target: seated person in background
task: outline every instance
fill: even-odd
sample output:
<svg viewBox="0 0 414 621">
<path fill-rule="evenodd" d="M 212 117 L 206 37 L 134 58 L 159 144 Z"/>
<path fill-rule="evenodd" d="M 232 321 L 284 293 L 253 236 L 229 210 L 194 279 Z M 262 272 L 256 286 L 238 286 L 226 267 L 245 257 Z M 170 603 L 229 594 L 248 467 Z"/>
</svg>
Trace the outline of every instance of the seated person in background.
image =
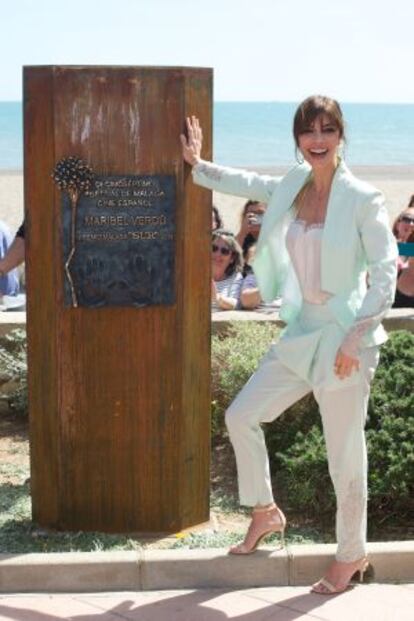
<svg viewBox="0 0 414 621">
<path fill-rule="evenodd" d="M 223 221 L 219 211 L 217 207 L 213 205 L 212 208 L 212 230 L 221 229 L 223 228 Z"/>
<path fill-rule="evenodd" d="M 25 223 L 24 220 L 17 232 L 14 240 L 8 248 L 6 253 L 0 257 L 0 277 L 2 277 L 9 272 L 9 271 L 23 263 L 25 259 Z"/>
<path fill-rule="evenodd" d="M 245 204 L 242 212 L 240 229 L 236 236 L 238 242 L 242 248 L 244 261 L 246 259 L 249 248 L 256 243 L 260 232 L 262 220 L 267 207 L 266 203 L 262 203 L 252 200 L 248 200 Z"/>
<path fill-rule="evenodd" d="M 248 310 L 266 310 L 271 311 L 280 307 L 281 303 L 281 298 L 277 299 L 269 303 L 265 303 L 262 299 L 260 293 L 254 273 L 250 266 L 253 261 L 255 253 L 256 245 L 252 245 L 248 250 L 246 262 L 250 268 L 247 272 L 243 280 L 240 298 L 242 308 Z"/>
<path fill-rule="evenodd" d="M 407 208 L 400 213 L 394 222 L 392 229 L 395 237 L 398 242 L 407 242 L 408 238 L 414 231 L 414 195 L 412 195 Z M 407 263 L 407 258 L 399 256 L 398 261 L 398 269 L 401 269 Z"/>
<path fill-rule="evenodd" d="M 7 295 L 14 296 L 18 294 L 20 289 L 19 282 L 19 275 L 16 266 L 22 261 L 15 262 L 15 260 L 10 261 L 10 252 L 13 256 L 13 246 L 15 246 L 15 242 L 12 243 L 12 235 L 6 224 L 2 221 L 0 221 L 0 296 Z"/>
<path fill-rule="evenodd" d="M 393 308 L 404 308 L 402 307 L 414 308 L 414 257 L 408 257 L 404 267 L 399 268 L 397 280 L 397 284 Z M 411 234 L 406 241 L 408 243 L 414 243 L 414 226 Z"/>
<path fill-rule="evenodd" d="M 231 310 L 239 308 L 240 304 L 240 292 L 243 279 L 242 274 L 243 264 L 242 251 L 237 241 L 232 233 L 223 229 L 219 229 L 212 232 L 212 301 L 211 303 L 212 311 Z"/>
</svg>

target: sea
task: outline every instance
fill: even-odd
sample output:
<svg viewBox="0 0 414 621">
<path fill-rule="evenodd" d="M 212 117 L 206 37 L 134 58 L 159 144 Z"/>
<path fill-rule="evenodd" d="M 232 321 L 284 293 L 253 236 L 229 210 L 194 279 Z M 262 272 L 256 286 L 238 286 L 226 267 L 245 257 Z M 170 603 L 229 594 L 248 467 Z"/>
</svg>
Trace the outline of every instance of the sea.
<svg viewBox="0 0 414 621">
<path fill-rule="evenodd" d="M 292 135 L 292 122 L 297 103 L 277 102 L 215 102 L 213 113 L 213 130 L 214 160 L 219 164 L 239 166 L 252 166 L 265 168 L 292 165 L 295 161 L 295 153 Z M 342 107 L 346 123 L 346 144 L 344 156 L 347 162 L 352 165 L 386 166 L 391 165 L 414 165 L 414 104 L 352 103 L 344 103 Z M 23 164 L 22 139 L 22 102 L 0 102 L 0 169 L 22 169 Z"/>
</svg>

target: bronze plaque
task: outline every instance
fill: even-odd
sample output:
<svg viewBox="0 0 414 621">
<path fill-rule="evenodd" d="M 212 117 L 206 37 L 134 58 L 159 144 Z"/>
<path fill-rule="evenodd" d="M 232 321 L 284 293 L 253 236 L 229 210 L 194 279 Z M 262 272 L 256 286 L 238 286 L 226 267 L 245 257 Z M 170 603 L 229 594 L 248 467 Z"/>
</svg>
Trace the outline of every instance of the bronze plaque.
<svg viewBox="0 0 414 621">
<path fill-rule="evenodd" d="M 176 190 L 174 176 L 165 175 L 96 176 L 90 190 L 80 195 L 75 209 L 66 192 L 62 194 L 63 240 L 65 282 L 64 301 L 66 306 L 98 307 L 113 306 L 132 306 L 139 307 L 158 304 L 173 304 L 175 300 L 174 275 Z"/>
</svg>

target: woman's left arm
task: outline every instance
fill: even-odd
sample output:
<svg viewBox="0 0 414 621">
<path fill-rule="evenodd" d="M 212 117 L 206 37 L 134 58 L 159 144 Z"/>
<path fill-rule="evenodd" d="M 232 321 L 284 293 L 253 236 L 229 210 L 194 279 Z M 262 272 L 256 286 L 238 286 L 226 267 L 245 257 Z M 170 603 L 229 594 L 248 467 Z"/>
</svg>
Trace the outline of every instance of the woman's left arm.
<svg viewBox="0 0 414 621">
<path fill-rule="evenodd" d="M 368 280 L 368 288 L 361 306 L 356 315 L 355 321 L 342 343 L 340 350 L 345 356 L 356 358 L 359 352 L 361 339 L 368 330 L 376 328 L 380 323 L 393 303 L 395 292 L 397 272 L 397 263 L 398 251 L 396 242 L 389 225 L 388 215 L 383 195 L 378 193 L 361 209 L 359 224 L 359 231 L 367 262 Z"/>
</svg>

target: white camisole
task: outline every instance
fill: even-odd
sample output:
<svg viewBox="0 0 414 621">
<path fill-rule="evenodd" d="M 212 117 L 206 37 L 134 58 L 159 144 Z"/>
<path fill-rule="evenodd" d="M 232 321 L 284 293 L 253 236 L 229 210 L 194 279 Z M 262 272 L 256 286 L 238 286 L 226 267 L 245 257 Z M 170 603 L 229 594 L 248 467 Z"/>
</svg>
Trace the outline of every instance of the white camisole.
<svg viewBox="0 0 414 621">
<path fill-rule="evenodd" d="M 287 232 L 286 241 L 286 246 L 298 279 L 304 301 L 317 305 L 324 305 L 332 295 L 321 288 L 321 247 L 324 223 L 308 225 L 304 220 L 297 219 L 292 221 Z M 365 317 L 355 321 L 345 336 L 341 347 L 342 351 L 350 356 L 356 357 L 359 352 L 360 339 L 371 325 L 373 321 L 373 317 Z"/>
<path fill-rule="evenodd" d="M 286 246 L 298 279 L 303 297 L 304 301 L 314 304 L 325 304 L 332 295 L 321 290 L 321 245 L 324 223 L 318 224 L 307 225 L 305 221 L 297 219 L 290 224 L 287 234 L 286 241 Z"/>
</svg>

